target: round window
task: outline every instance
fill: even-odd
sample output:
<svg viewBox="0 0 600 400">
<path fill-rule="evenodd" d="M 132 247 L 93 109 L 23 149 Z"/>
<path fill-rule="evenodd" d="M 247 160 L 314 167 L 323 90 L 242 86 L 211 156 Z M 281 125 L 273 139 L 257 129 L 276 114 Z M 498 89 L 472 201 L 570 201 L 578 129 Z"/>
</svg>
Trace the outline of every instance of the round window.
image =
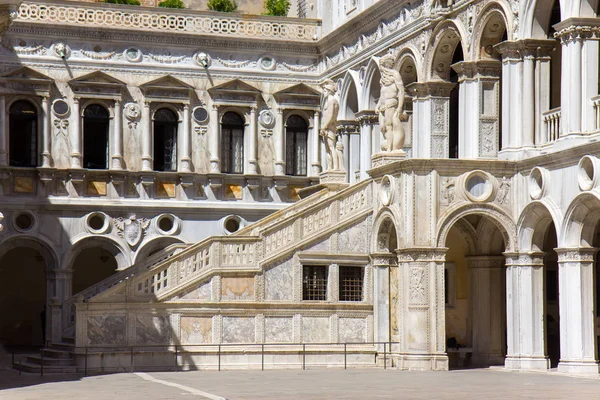
<svg viewBox="0 0 600 400">
<path fill-rule="evenodd" d="M 86 225 L 88 230 L 92 233 L 98 234 L 102 234 L 106 233 L 109 227 L 109 219 L 107 215 L 101 212 L 94 212 L 89 214 L 88 214 L 85 220 Z"/>
<path fill-rule="evenodd" d="M 207 110 L 203 107 L 196 107 L 193 111 L 193 117 L 195 121 L 199 123 L 203 123 L 207 121 L 209 115 Z"/>
<path fill-rule="evenodd" d="M 156 220 L 156 227 L 159 233 L 166 235 L 174 235 L 179 228 L 179 224 L 177 220 L 174 215 L 170 214 L 161 214 Z"/>
<path fill-rule="evenodd" d="M 465 184 L 464 188 L 467 196 L 471 201 L 480 202 L 484 202 L 490 200 L 493 193 L 493 185 L 489 176 L 485 172 L 481 171 L 473 171 L 466 177 Z"/>
<path fill-rule="evenodd" d="M 33 227 L 34 223 L 34 219 L 33 215 L 27 212 L 26 212 L 18 214 L 15 218 L 15 227 L 19 230 L 23 231 L 27 231 L 31 229 Z"/>
<path fill-rule="evenodd" d="M 55 115 L 59 117 L 63 117 L 67 115 L 69 112 L 69 106 L 67 102 L 61 99 L 57 99 L 59 100 L 55 100 L 52 106 L 52 109 Z"/>
<path fill-rule="evenodd" d="M 236 215 L 231 215 L 227 217 L 226 217 L 223 222 L 223 227 L 224 233 L 228 235 L 236 232 L 243 228 L 245 224 L 243 219 L 240 216 Z"/>
<path fill-rule="evenodd" d="M 535 200 L 542 198 L 544 194 L 546 185 L 544 173 L 542 169 L 538 167 L 531 170 L 529 177 L 529 193 L 531 198 Z"/>
<path fill-rule="evenodd" d="M 585 191 L 590 190 L 596 185 L 596 175 L 595 171 L 596 167 L 596 159 L 589 155 L 585 156 L 580 160 L 578 168 L 578 181 L 580 189 Z"/>
<path fill-rule="evenodd" d="M 173 227 L 173 221 L 169 218 L 165 217 L 165 218 L 160 219 L 159 224 L 159 228 L 164 231 L 170 231 Z"/>
<path fill-rule="evenodd" d="M 95 230 L 101 230 L 104 225 L 104 218 L 100 215 L 97 214 L 92 216 L 91 217 L 88 222 L 88 223 L 90 227 L 91 228 Z"/>
</svg>

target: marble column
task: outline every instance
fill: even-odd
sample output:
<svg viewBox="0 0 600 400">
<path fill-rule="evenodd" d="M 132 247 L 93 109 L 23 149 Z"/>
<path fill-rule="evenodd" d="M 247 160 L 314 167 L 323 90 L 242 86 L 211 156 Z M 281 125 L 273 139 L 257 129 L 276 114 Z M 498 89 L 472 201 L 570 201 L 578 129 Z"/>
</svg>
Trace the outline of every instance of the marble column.
<svg viewBox="0 0 600 400">
<path fill-rule="evenodd" d="M 142 134 L 142 171 L 153 171 L 153 150 L 152 146 L 153 142 L 152 131 L 152 122 L 150 110 L 150 102 L 144 100 L 142 110 L 142 121 L 143 125 Z"/>
<path fill-rule="evenodd" d="M 394 261 L 395 255 L 390 253 L 374 253 L 370 255 L 373 268 L 373 285 L 374 329 L 374 342 L 391 342 L 391 317 L 390 313 L 391 309 L 390 298 L 390 266 Z M 383 351 L 383 344 L 377 346 L 378 350 Z"/>
<path fill-rule="evenodd" d="M 258 157 L 257 153 L 258 143 L 257 115 L 257 107 L 253 106 L 250 109 L 250 135 L 248 145 L 248 169 L 247 174 L 258 174 Z"/>
<path fill-rule="evenodd" d="M 221 125 L 219 121 L 219 106 L 214 104 L 213 105 L 211 111 L 211 116 L 210 120 L 211 128 L 209 132 L 208 143 L 209 141 L 210 163 L 210 173 L 220 173 L 220 168 L 221 132 L 220 134 Z"/>
<path fill-rule="evenodd" d="M 398 368 L 412 370 L 448 370 L 448 358 L 446 352 L 444 283 L 445 254 L 448 248 L 415 247 L 397 250 L 399 278 L 399 324 L 400 353 L 398 357 Z"/>
<path fill-rule="evenodd" d="M 420 158 L 449 158 L 449 131 L 450 93 L 456 84 L 448 82 L 427 82 L 423 83 L 413 83 L 406 88 L 413 95 L 418 121 L 415 125 L 417 129 L 412 136 L 418 137 L 418 149 L 413 148 L 413 157 Z"/>
<path fill-rule="evenodd" d="M 470 316 L 472 331 L 472 346 L 473 350 L 472 361 L 473 365 L 504 365 L 504 346 L 505 316 L 503 311 L 505 306 L 504 297 L 504 256 L 477 256 L 475 257 L 467 257 L 467 263 L 469 271 L 469 294 Z"/>
<path fill-rule="evenodd" d="M 376 121 L 377 117 L 373 111 L 360 111 L 356 116 L 360 126 L 360 179 L 363 180 L 369 177 L 367 171 L 372 168 L 372 162 L 371 158 L 372 154 L 372 137 L 373 133 L 372 124 Z"/>
<path fill-rule="evenodd" d="M 73 127 L 71 131 L 71 141 L 72 145 L 71 154 L 71 168 L 74 169 L 82 168 L 82 140 L 83 134 L 81 126 L 81 122 L 80 103 L 78 98 L 74 98 L 73 101 L 72 111 Z"/>
<path fill-rule="evenodd" d="M 313 133 L 312 138 L 310 145 L 312 150 L 311 168 L 311 176 L 318 177 L 322 170 L 321 164 L 320 137 L 319 131 L 320 129 L 320 111 L 314 111 Z"/>
<path fill-rule="evenodd" d="M 51 134 L 51 119 L 50 102 L 48 97 L 44 96 L 42 99 L 42 166 L 44 168 L 49 168 L 53 166 L 53 162 L 51 152 L 51 143 L 52 139 Z"/>
<path fill-rule="evenodd" d="M 560 361 L 558 367 L 559 372 L 599 374 L 599 367 L 596 356 L 595 313 L 594 295 L 595 289 L 595 272 L 594 274 L 596 248 L 560 248 L 556 249 L 558 255 L 559 273 L 560 354 Z"/>
<path fill-rule="evenodd" d="M 459 158 L 495 158 L 498 152 L 499 136 L 499 84 L 502 64 L 495 60 L 478 60 L 480 61 L 455 63 L 452 67 L 459 76 Z"/>
<path fill-rule="evenodd" d="M 504 253 L 506 260 L 506 298 L 507 320 L 507 353 L 505 363 L 505 368 L 512 369 L 537 370 L 550 368 L 550 362 L 546 354 L 544 322 L 544 252 L 531 252 L 529 253 Z"/>
<path fill-rule="evenodd" d="M 190 155 L 191 141 L 191 133 L 190 112 L 190 108 L 188 104 L 184 104 L 183 107 L 183 122 L 182 120 L 183 136 L 181 142 L 181 172 L 191 172 L 191 163 L 192 163 Z"/>
<path fill-rule="evenodd" d="M 8 157 L 8 152 L 7 145 L 9 138 L 8 139 L 9 134 L 7 128 L 8 123 L 6 119 L 8 112 L 6 109 L 6 103 L 4 95 L 0 95 L 0 166 L 7 166 L 9 162 Z"/>
<path fill-rule="evenodd" d="M 274 137 L 275 151 L 275 175 L 285 175 L 286 171 L 285 166 L 285 128 L 283 118 L 283 111 L 282 107 L 277 109 Z"/>
<path fill-rule="evenodd" d="M 114 117 L 113 136 L 112 140 L 113 146 L 111 158 L 111 170 L 123 170 L 123 131 L 122 108 L 122 104 L 120 100 L 115 100 L 114 105 Z"/>
</svg>

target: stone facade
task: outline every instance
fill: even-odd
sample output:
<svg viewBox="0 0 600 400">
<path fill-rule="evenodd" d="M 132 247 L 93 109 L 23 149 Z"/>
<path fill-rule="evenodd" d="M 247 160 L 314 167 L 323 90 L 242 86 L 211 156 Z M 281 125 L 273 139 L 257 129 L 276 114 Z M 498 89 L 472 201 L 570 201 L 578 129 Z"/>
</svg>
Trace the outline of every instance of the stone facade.
<svg viewBox="0 0 600 400">
<path fill-rule="evenodd" d="M 8 16 L 0 54 L 0 110 L 0 162 L 3 229 L 0 239 L 1 262 L 8 279 L 23 279 L 12 266 L 23 249 L 31 252 L 31 264 L 44 273 L 47 340 L 56 345 L 71 337 L 76 355 L 90 354 L 90 365 L 100 368 L 103 354 L 113 354 L 115 363 L 101 367 L 118 369 L 123 348 L 160 346 L 150 358 L 158 365 L 180 349 L 189 351 L 177 359 L 184 368 L 215 367 L 214 345 L 224 366 L 258 366 L 256 356 L 265 347 L 269 364 L 278 368 L 302 362 L 298 347 L 312 346 L 321 365 L 342 365 L 341 351 L 352 344 L 351 360 L 359 364 L 370 358 L 400 369 L 443 370 L 460 365 L 503 365 L 512 369 L 557 369 L 568 372 L 598 373 L 600 335 L 597 330 L 600 265 L 596 256 L 600 215 L 598 121 L 598 10 L 587 4 L 534 1 L 380 2 L 321 1 L 310 7 L 320 21 L 220 14 L 217 25 L 212 14 L 143 8 L 126 15 L 103 5 L 25 2 Z M 101 153 L 85 146 L 90 130 L 106 136 Z M 403 132 L 400 149 L 384 142 L 382 132 Z M 339 162 L 335 171 L 326 165 L 324 137 Z M 29 143 L 17 138 L 16 128 L 34 133 Z M 89 163 L 90 157 L 104 161 L 101 169 Z"/>
</svg>

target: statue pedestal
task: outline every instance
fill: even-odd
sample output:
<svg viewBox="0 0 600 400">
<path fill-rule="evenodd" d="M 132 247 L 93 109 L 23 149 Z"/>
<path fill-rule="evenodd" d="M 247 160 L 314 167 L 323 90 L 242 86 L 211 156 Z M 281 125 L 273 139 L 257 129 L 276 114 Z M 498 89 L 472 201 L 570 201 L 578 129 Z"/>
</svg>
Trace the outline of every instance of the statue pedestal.
<svg viewBox="0 0 600 400">
<path fill-rule="evenodd" d="M 326 186 L 332 190 L 339 190 L 349 186 L 349 183 L 347 183 L 347 173 L 344 171 L 333 171 L 329 170 L 324 172 L 320 174 L 320 184 Z"/>
<path fill-rule="evenodd" d="M 390 152 L 383 152 L 377 153 L 372 155 L 372 168 L 376 168 L 392 163 L 405 160 L 406 158 L 406 152 L 402 150 Z"/>
</svg>

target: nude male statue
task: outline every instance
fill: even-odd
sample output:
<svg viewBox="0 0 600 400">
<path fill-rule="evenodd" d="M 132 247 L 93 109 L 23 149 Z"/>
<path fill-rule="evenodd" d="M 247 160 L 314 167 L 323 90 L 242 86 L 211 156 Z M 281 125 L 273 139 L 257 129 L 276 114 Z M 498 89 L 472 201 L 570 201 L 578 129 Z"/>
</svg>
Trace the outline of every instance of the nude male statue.
<svg viewBox="0 0 600 400">
<path fill-rule="evenodd" d="M 405 136 L 401 121 L 406 120 L 407 116 L 404 112 L 404 102 L 405 92 L 403 83 L 399 72 L 394 69 L 394 56 L 390 53 L 381 58 L 379 62 L 381 77 L 381 95 L 375 111 L 379 116 L 379 123 L 381 131 L 386 141 L 382 147 L 385 152 L 401 151 L 404 146 Z"/>
<path fill-rule="evenodd" d="M 327 79 L 320 85 L 324 94 L 324 101 L 322 115 L 322 125 L 319 133 L 325 144 L 327 156 L 327 170 L 337 171 L 341 171 L 343 163 L 339 163 L 341 158 L 339 153 L 344 151 L 336 147 L 337 137 L 337 120 L 339 109 L 339 104 L 335 96 L 335 92 L 338 90 L 333 80 Z"/>
</svg>

